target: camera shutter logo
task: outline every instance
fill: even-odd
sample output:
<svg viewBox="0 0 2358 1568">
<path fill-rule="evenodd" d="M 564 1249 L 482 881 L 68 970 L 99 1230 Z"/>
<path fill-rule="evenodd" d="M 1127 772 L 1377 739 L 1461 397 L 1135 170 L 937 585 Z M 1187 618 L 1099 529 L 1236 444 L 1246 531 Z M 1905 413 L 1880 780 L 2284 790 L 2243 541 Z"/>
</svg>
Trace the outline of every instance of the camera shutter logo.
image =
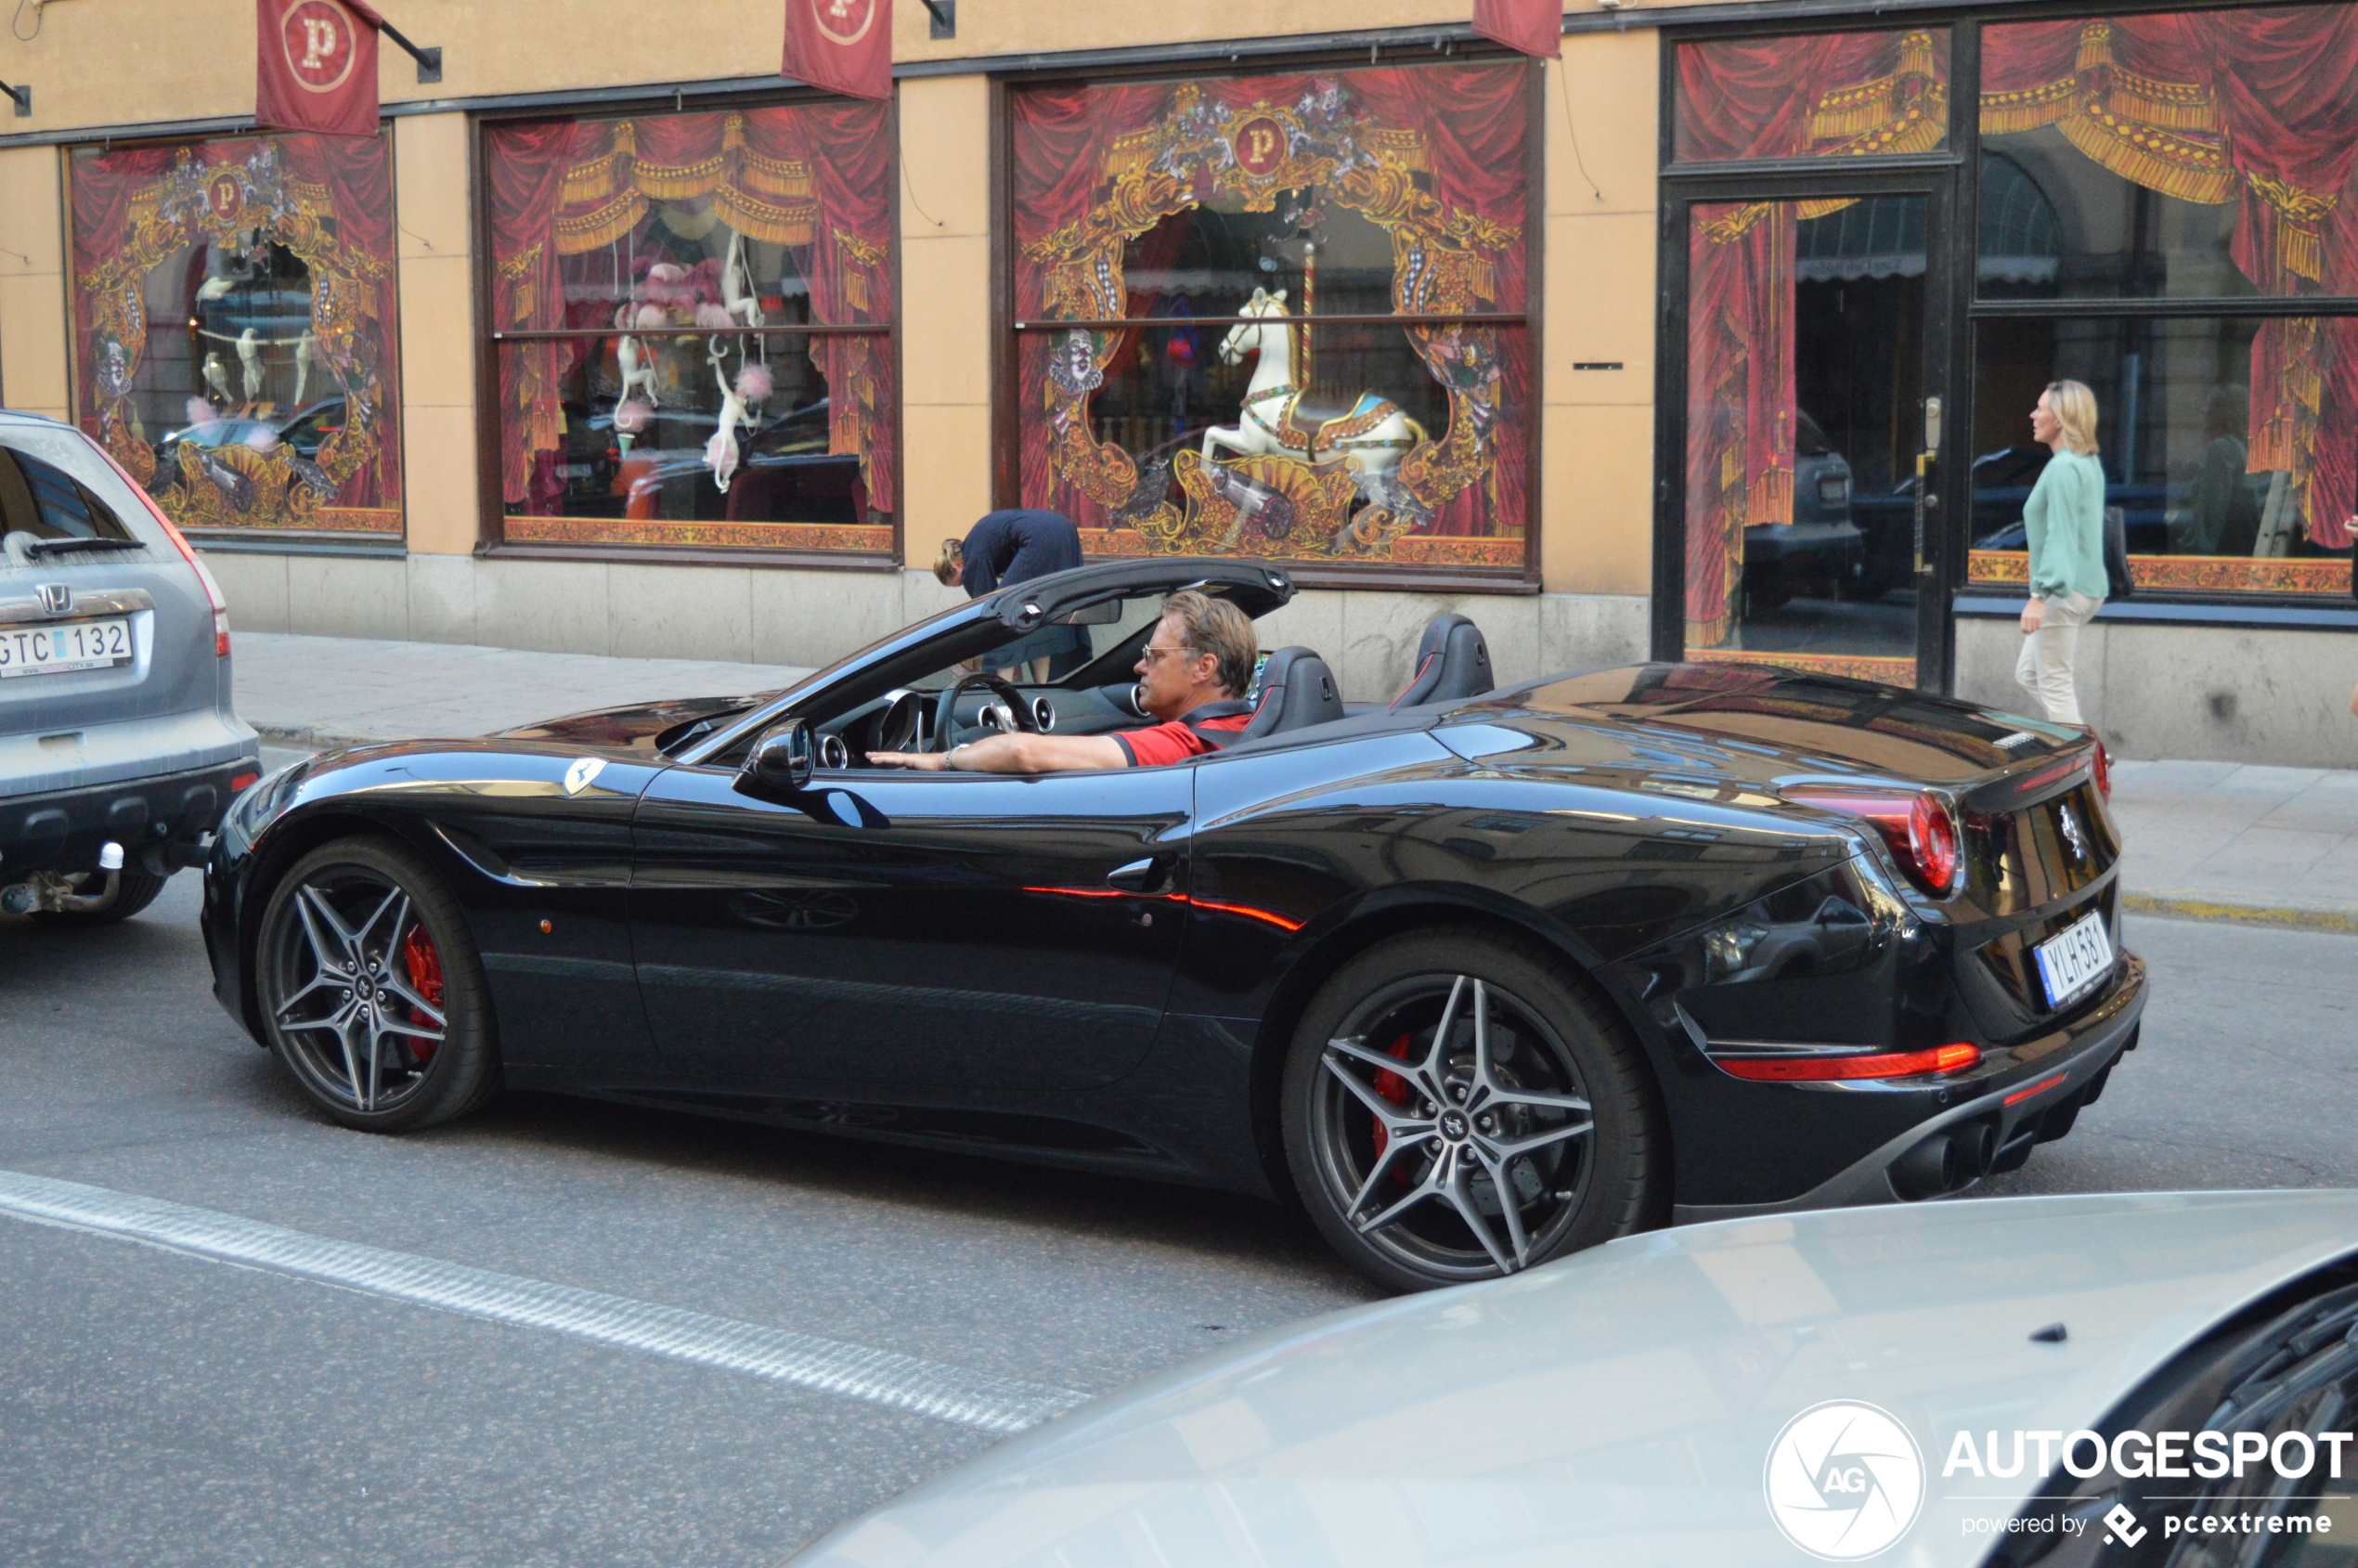
<svg viewBox="0 0 2358 1568">
<path fill-rule="evenodd" d="M 1829 1401 L 1804 1411 L 1784 1425 L 1770 1446 L 1762 1484 L 1770 1515 L 1784 1536 L 1806 1553 L 1828 1562 L 1855 1562 L 1876 1556 L 1898 1542 L 1915 1523 L 1925 1490 L 1925 1469 L 1920 1449 L 1907 1429 L 1885 1410 L 1859 1401 Z"/>
</svg>

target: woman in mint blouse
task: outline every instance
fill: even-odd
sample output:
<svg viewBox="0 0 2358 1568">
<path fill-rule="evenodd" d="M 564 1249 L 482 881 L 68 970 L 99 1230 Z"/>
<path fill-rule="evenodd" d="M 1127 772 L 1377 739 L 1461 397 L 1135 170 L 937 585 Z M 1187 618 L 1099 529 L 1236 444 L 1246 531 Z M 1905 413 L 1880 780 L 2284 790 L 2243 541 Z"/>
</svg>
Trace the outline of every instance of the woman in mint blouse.
<svg viewBox="0 0 2358 1568">
<path fill-rule="evenodd" d="M 2058 381 L 2046 387 L 2030 416 L 2034 437 L 2054 451 L 2024 507 L 2031 596 L 2020 617 L 2024 641 L 2015 672 L 2017 681 L 2038 698 L 2049 721 L 2086 728 L 2077 695 L 2073 668 L 2079 628 L 2097 614 L 2110 587 L 2103 555 L 2105 480 L 2095 437 L 2097 403 L 2091 388 L 2077 381 Z"/>
</svg>

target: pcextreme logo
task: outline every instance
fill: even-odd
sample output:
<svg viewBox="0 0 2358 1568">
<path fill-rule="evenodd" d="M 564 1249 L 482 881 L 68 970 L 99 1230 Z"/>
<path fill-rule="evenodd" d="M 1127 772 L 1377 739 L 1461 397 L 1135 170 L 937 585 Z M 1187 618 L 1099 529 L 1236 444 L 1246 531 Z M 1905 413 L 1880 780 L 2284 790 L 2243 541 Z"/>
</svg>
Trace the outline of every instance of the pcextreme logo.
<svg viewBox="0 0 2358 1568">
<path fill-rule="evenodd" d="M 1805 1552 L 1827 1562 L 1854 1562 L 1875 1556 L 1898 1542 L 1914 1524 L 1924 1499 L 1927 1475 L 1921 1453 L 1908 1430 L 1886 1411 L 1869 1404 L 1832 1400 L 1808 1408 L 1785 1424 L 1771 1445 L 1762 1483 L 1771 1517 L 1786 1538 Z"/>
</svg>

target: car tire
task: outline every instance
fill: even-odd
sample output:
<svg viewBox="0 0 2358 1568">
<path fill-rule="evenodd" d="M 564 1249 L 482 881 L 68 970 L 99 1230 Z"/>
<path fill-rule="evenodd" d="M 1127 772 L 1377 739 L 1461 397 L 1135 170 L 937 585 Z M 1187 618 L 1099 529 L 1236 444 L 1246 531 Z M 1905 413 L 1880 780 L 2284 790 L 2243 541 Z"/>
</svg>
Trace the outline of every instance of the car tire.
<svg viewBox="0 0 2358 1568">
<path fill-rule="evenodd" d="M 1559 953 L 1526 937 L 1452 930 L 1410 933 L 1380 942 L 1346 964 L 1321 987 L 1303 1014 L 1285 1064 L 1280 1106 L 1285 1157 L 1299 1200 L 1324 1237 L 1351 1265 L 1387 1287 L 1411 1291 L 1497 1277 L 1657 1224 L 1667 1204 L 1667 1139 L 1652 1080 L 1627 1031 Z M 1432 1049 L 1445 1018 L 1450 1027 L 1445 1050 Z M 1513 1193 L 1513 1218 L 1498 1199 L 1501 1189 Z"/>
<path fill-rule="evenodd" d="M 34 912 L 29 918 L 45 926 L 66 928 L 97 927 L 117 924 L 143 911 L 159 897 L 169 878 L 128 862 L 114 874 L 116 879 L 112 898 L 102 907 L 90 910 L 50 910 Z"/>
<path fill-rule="evenodd" d="M 501 1083 L 496 1021 L 481 961 L 461 910 L 441 877 L 412 851 L 388 838 L 364 837 L 335 841 L 305 854 L 278 884 L 266 905 L 253 958 L 257 1011 L 266 1043 L 315 1108 L 343 1126 L 381 1133 L 408 1132 L 468 1114 L 494 1096 Z"/>
</svg>

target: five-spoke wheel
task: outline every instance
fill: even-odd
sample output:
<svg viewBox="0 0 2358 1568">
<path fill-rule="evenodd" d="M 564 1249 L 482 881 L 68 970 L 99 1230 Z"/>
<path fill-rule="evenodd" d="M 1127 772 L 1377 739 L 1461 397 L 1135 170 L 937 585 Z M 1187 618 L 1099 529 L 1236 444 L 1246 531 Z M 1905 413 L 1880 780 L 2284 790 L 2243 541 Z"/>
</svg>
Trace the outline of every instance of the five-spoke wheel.
<svg viewBox="0 0 2358 1568">
<path fill-rule="evenodd" d="M 1299 1194 L 1327 1238 L 1357 1266 L 1393 1286 L 1425 1288 L 1509 1274 L 1644 1225 L 1662 1185 L 1653 1173 L 1663 1146 L 1649 1082 L 1632 1047 L 1596 1001 L 1543 949 L 1516 940 L 1445 932 L 1394 938 L 1348 964 L 1323 987 L 1305 1015 L 1288 1063 L 1283 1099 L 1285 1146 Z"/>
<path fill-rule="evenodd" d="M 271 1045 L 308 1097 L 326 1113 L 347 1125 L 382 1131 L 406 1130 L 471 1110 L 498 1087 L 498 1060 L 480 965 L 457 906 L 432 869 L 395 843 L 353 838 L 323 847 L 298 862 L 275 890 L 265 914 L 258 957 L 258 1001 Z"/>
</svg>

